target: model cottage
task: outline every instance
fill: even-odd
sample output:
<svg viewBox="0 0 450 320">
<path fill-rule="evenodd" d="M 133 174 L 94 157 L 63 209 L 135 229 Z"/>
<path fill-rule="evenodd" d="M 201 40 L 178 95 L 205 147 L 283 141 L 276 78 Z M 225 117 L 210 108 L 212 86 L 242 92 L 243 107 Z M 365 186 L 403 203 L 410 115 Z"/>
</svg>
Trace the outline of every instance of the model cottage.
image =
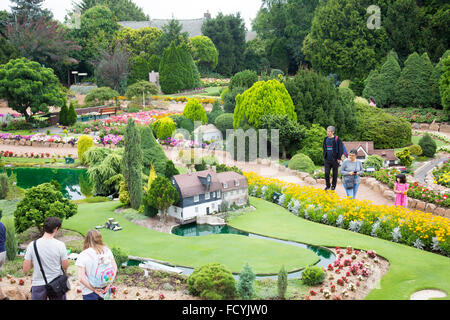
<svg viewBox="0 0 450 320">
<path fill-rule="evenodd" d="M 172 178 L 172 183 L 179 192 L 179 201 L 168 209 L 168 214 L 176 218 L 182 224 L 195 221 L 197 216 L 207 215 L 216 212 L 220 212 L 221 205 L 225 200 L 228 206 L 234 204 L 240 206 L 246 204 L 248 200 L 248 186 L 246 178 L 244 176 L 232 171 L 216 173 L 214 169 L 177 175 Z"/>
</svg>

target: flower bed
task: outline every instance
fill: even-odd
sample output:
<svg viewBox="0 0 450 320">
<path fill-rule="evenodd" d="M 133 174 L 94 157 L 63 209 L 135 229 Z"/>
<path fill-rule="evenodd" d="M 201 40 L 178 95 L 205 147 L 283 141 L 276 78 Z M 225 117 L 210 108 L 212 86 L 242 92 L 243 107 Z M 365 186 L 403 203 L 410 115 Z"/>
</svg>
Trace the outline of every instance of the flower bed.
<svg viewBox="0 0 450 320">
<path fill-rule="evenodd" d="M 450 160 L 449 162 L 448 160 L 444 162 L 442 167 L 438 169 L 437 168 L 433 170 L 433 174 L 435 178 L 434 184 L 435 183 L 450 188 Z"/>
<path fill-rule="evenodd" d="M 396 206 L 374 205 L 368 201 L 361 201 L 348 198 L 340 198 L 337 194 L 311 187 L 305 187 L 275 179 L 265 178 L 251 172 L 243 172 L 248 181 L 250 195 L 263 198 L 269 201 L 275 202 L 273 198 L 274 192 L 281 192 L 278 203 L 300 217 L 316 222 L 321 223 L 404 244 L 450 256 L 450 220 L 444 217 Z"/>
<path fill-rule="evenodd" d="M 76 144 L 78 139 L 74 137 L 62 137 L 58 135 L 47 135 L 43 134 L 27 135 L 15 135 L 8 133 L 0 133 L 0 140 L 14 142 L 29 142 L 28 146 L 29 145 L 33 145 L 33 143 L 52 143 L 65 144 L 69 144 L 73 146 Z"/>
<path fill-rule="evenodd" d="M 213 104 L 215 100 L 216 99 L 210 98 L 186 98 L 185 96 L 175 97 L 165 97 L 153 96 L 152 98 L 155 100 L 159 100 L 163 99 L 164 101 L 181 102 L 188 102 L 189 100 L 194 99 L 198 100 L 201 104 Z"/>
<path fill-rule="evenodd" d="M 383 110 L 397 117 L 403 118 L 410 122 L 423 123 L 432 123 L 434 119 L 437 122 L 445 122 L 445 117 L 444 112 L 445 111 L 431 108 L 404 108 L 399 107 L 395 108 L 388 108 Z"/>
</svg>

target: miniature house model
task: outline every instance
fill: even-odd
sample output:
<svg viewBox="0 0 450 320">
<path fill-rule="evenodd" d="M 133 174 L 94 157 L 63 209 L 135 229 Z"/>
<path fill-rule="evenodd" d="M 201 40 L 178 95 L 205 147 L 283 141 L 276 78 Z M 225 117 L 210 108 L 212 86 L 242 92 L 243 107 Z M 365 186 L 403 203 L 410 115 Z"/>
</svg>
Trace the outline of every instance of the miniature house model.
<svg viewBox="0 0 450 320">
<path fill-rule="evenodd" d="M 219 173 L 216 173 L 214 169 L 177 175 L 172 178 L 172 183 L 176 188 L 179 194 L 179 201 L 168 209 L 168 214 L 177 219 L 181 224 L 195 221 L 197 216 L 207 215 L 216 212 L 220 212 L 221 205 L 225 200 L 228 206 L 234 203 L 239 206 L 246 204 L 248 200 L 248 187 L 247 180 L 244 176 L 232 171 Z"/>
</svg>

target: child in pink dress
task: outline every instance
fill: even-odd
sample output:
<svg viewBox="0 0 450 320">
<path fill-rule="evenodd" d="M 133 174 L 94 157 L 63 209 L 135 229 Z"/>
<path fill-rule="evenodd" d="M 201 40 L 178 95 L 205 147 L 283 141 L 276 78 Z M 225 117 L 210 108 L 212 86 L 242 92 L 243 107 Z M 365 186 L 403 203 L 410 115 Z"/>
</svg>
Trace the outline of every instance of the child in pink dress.
<svg viewBox="0 0 450 320">
<path fill-rule="evenodd" d="M 408 206 L 408 202 L 407 191 L 409 187 L 408 183 L 406 182 L 406 178 L 405 174 L 400 174 L 396 176 L 396 178 L 397 182 L 395 183 L 394 192 L 396 193 L 395 206 L 401 206 L 406 207 Z"/>
</svg>

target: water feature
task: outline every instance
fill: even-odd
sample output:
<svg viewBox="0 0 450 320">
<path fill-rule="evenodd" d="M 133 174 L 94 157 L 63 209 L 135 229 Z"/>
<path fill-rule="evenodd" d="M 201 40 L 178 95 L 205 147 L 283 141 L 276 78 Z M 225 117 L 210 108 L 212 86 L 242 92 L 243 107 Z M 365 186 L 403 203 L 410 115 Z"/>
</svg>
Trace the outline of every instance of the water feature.
<svg viewBox="0 0 450 320">
<path fill-rule="evenodd" d="M 316 265 L 322 267 L 326 267 L 335 261 L 336 257 L 332 251 L 326 248 L 318 246 L 314 246 L 302 243 L 277 239 L 265 236 L 245 232 L 227 225 L 219 226 L 214 226 L 205 224 L 201 225 L 197 225 L 196 223 L 191 223 L 189 224 L 176 226 L 172 229 L 172 233 L 179 236 L 199 236 L 217 234 L 226 234 L 228 233 L 235 234 L 279 242 L 313 251 L 320 259 Z M 288 273 L 288 278 L 299 278 L 304 270 Z M 177 268 L 182 269 L 184 274 L 189 275 L 193 272 L 192 268 L 177 266 Z M 257 278 L 271 278 L 276 279 L 277 275 L 267 276 L 257 276 Z M 239 275 L 232 275 L 237 279 Z"/>
<path fill-rule="evenodd" d="M 64 197 L 73 200 L 83 199 L 90 193 L 92 188 L 90 185 L 86 169 L 71 169 L 63 168 L 65 169 L 48 168 L 13 167 L 9 168 L 3 168 L 9 177 L 13 173 L 15 173 L 17 177 L 17 186 L 26 189 L 48 182 L 55 180 L 61 185 L 61 191 Z"/>
</svg>

